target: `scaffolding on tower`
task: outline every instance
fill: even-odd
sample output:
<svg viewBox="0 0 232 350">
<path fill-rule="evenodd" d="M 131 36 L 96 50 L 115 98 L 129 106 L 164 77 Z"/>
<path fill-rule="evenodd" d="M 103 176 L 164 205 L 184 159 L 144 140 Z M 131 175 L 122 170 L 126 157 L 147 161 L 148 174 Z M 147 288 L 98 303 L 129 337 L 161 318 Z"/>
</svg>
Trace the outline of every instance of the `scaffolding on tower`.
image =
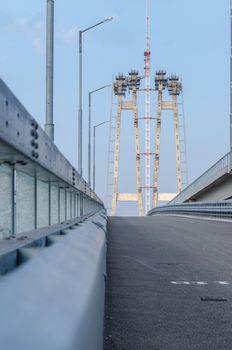
<svg viewBox="0 0 232 350">
<path fill-rule="evenodd" d="M 150 206 L 151 202 L 150 197 L 151 190 L 150 173 L 150 155 L 151 157 L 150 148 L 150 125 L 151 121 L 150 110 L 150 88 L 151 66 L 151 62 L 150 39 L 150 12 L 151 4 L 150 0 L 147 0 L 147 6 L 146 27 L 147 25 L 146 34 L 146 49 L 144 53 L 144 58 L 145 64 L 144 68 L 145 82 L 145 156 L 146 168 L 145 172 L 146 180 L 145 190 L 146 196 L 145 195 L 146 214 L 150 210 Z"/>
</svg>

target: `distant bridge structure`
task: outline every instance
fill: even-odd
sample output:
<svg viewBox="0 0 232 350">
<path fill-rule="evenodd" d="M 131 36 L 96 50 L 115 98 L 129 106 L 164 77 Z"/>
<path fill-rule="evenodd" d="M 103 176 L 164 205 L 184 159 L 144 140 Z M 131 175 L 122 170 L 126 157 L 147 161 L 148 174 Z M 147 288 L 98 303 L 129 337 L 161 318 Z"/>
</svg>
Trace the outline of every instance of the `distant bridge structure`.
<svg viewBox="0 0 232 350">
<path fill-rule="evenodd" d="M 174 75 L 168 80 L 164 71 L 158 71 L 156 76 L 155 87 L 158 92 L 158 105 L 155 158 L 154 208 L 144 217 L 107 217 L 105 205 L 84 179 L 53 143 L 52 86 L 49 76 L 46 133 L 1 79 L 0 82 L 0 311 L 0 349 L 15 350 L 76 350 L 145 349 L 156 348 L 162 350 L 197 348 L 202 349 L 231 349 L 232 337 L 231 293 L 232 239 L 231 233 L 232 213 L 232 150 L 228 153 L 191 184 L 184 188 L 180 167 L 181 152 L 177 100 L 182 91 L 181 82 Z M 120 75 L 114 85 L 114 91 L 118 97 L 116 122 L 116 139 L 113 151 L 114 180 L 113 215 L 118 199 L 137 200 L 141 216 L 143 212 L 142 197 L 142 187 L 148 190 L 147 186 L 143 187 L 141 179 L 137 97 L 141 78 L 135 70 L 126 77 Z M 166 109 L 173 111 L 176 148 L 176 172 L 179 193 L 166 206 L 156 206 L 163 194 L 158 192 L 159 152 L 161 129 L 161 113 Z M 134 125 L 137 184 L 137 194 L 121 194 L 118 190 L 119 152 L 121 112 L 125 109 L 132 110 L 134 117 Z M 172 101 L 164 100 L 162 94 L 168 88 Z M 132 100 L 125 100 L 125 91 L 132 91 Z M 54 1 L 46 0 L 52 15 Z M 48 61 L 51 77 L 53 56 Z"/>
</svg>

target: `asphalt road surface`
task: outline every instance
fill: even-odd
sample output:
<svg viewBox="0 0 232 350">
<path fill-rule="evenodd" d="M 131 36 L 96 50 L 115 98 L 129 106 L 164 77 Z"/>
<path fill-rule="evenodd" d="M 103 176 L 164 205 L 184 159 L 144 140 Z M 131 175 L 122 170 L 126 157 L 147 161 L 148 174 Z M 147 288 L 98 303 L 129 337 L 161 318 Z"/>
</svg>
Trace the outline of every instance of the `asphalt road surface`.
<svg viewBox="0 0 232 350">
<path fill-rule="evenodd" d="M 108 276 L 106 290 L 105 321 L 105 344 L 104 349 L 131 350 L 186 350 L 190 349 L 215 350 L 232 349 L 232 224 L 220 222 L 170 216 L 154 216 L 141 218 L 133 217 L 115 217 L 109 218 L 109 235 L 107 264 Z"/>
</svg>

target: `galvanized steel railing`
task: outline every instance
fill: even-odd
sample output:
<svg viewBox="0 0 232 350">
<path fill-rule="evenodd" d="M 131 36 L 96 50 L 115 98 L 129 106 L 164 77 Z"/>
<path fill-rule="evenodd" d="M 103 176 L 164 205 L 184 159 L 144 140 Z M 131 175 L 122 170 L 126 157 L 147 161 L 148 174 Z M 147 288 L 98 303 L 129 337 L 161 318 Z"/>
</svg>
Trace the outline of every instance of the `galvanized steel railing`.
<svg viewBox="0 0 232 350">
<path fill-rule="evenodd" d="M 205 203 L 201 202 L 197 203 L 187 203 L 172 205 L 168 205 L 156 208 L 151 210 L 148 214 L 149 216 L 159 214 L 183 215 L 203 217 L 208 217 L 222 219 L 232 219 L 232 201 L 224 201 L 222 202 L 217 202 Z"/>
<path fill-rule="evenodd" d="M 191 184 L 187 187 L 169 203 L 170 205 L 183 203 L 187 200 L 191 199 L 191 197 L 198 193 L 205 188 L 211 184 L 219 178 L 225 174 L 229 173 L 231 169 L 230 168 L 230 153 L 228 153 L 218 161 Z"/>
<path fill-rule="evenodd" d="M 62 223 L 80 216 L 85 215 L 97 209 L 101 209 L 104 205 L 73 166 L 64 156 L 35 120 L 22 105 L 2 80 L 0 78 L 0 239 L 5 238 L 36 229 Z"/>
</svg>

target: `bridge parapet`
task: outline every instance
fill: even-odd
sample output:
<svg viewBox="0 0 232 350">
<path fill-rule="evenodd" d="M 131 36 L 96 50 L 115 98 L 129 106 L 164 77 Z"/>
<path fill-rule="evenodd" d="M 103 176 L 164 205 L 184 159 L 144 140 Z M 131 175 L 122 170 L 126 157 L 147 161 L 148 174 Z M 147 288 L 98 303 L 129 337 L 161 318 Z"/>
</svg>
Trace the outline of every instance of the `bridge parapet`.
<svg viewBox="0 0 232 350">
<path fill-rule="evenodd" d="M 36 121 L 24 107 L 0 78 L 0 199 L 0 238 L 4 238 L 24 232 L 39 228 L 61 223 L 76 217 L 81 216 L 99 208 L 103 208 L 103 203 L 91 189 L 86 182 L 50 139 Z"/>
<path fill-rule="evenodd" d="M 198 201 L 198 198 L 201 198 L 202 193 L 211 188 L 215 186 L 217 182 L 223 181 L 224 178 L 230 175 L 231 171 L 230 164 L 230 153 L 228 153 L 224 156 L 205 172 L 191 184 L 187 187 L 171 201 L 167 204 L 170 205 L 181 204 L 181 203 Z M 226 194 L 221 192 L 221 197 L 219 193 L 217 200 L 223 200 L 227 198 L 221 198 L 226 196 Z M 232 194 L 232 193 L 228 193 L 227 195 L 228 199 Z"/>
</svg>

